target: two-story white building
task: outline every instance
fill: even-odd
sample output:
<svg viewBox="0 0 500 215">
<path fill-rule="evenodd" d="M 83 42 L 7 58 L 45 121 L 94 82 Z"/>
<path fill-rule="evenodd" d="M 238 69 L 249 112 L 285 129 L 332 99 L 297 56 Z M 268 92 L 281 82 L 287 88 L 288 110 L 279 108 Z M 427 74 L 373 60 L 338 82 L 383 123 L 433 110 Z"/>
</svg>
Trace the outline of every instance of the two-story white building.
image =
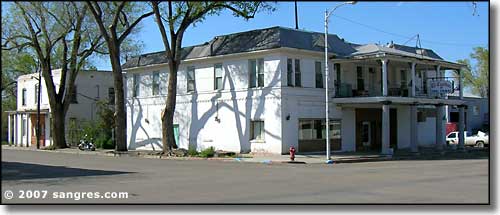
<svg viewBox="0 0 500 215">
<path fill-rule="evenodd" d="M 326 144 L 325 119 L 325 87 L 324 36 L 320 33 L 277 27 L 267 28 L 219 36 L 203 44 L 184 48 L 182 61 L 178 74 L 177 105 L 174 119 L 176 140 L 179 147 L 201 150 L 211 146 L 223 150 L 242 152 L 286 154 L 290 146 L 296 147 L 299 153 L 325 151 Z M 419 145 L 437 145 L 440 149 L 444 143 L 445 116 L 443 108 L 448 105 L 463 105 L 462 101 L 435 96 L 429 85 L 436 85 L 435 80 L 447 80 L 444 76 L 446 70 L 459 70 L 462 65 L 445 61 L 431 50 L 397 45 L 384 46 L 375 44 L 360 45 L 349 43 L 335 35 L 328 35 L 329 59 L 330 130 L 331 150 L 336 151 L 377 151 L 383 153 L 391 153 L 393 149 L 407 149 L 418 150 Z M 168 67 L 164 51 L 142 55 L 132 58 L 123 65 L 126 76 L 127 135 L 129 149 L 161 150 L 161 114 L 166 102 Z"/>
<path fill-rule="evenodd" d="M 72 99 L 66 117 L 66 138 L 68 142 L 73 132 L 69 131 L 71 125 L 77 126 L 82 122 L 96 119 L 96 101 L 104 99 L 114 101 L 114 91 L 112 79 L 112 73 L 108 71 L 80 71 L 75 82 L 75 90 L 72 95 Z M 19 76 L 17 80 L 17 110 L 13 111 L 8 111 L 8 141 L 17 146 L 29 146 L 36 147 L 37 110 L 38 94 L 38 72 L 30 74 Z M 42 76 L 41 84 L 40 101 L 40 114 L 41 131 L 40 146 L 42 147 L 52 145 L 50 123 L 51 113 L 45 81 Z M 52 70 L 53 79 L 57 91 L 59 88 L 61 70 Z M 69 142 L 67 144 L 75 144 Z"/>
</svg>

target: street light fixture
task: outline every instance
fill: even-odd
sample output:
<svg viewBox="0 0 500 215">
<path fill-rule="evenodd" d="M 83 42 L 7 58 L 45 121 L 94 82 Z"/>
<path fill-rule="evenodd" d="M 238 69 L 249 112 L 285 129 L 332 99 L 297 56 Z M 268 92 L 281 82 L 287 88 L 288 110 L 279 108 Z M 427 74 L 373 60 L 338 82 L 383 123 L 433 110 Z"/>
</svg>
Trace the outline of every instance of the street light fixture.
<svg viewBox="0 0 500 215">
<path fill-rule="evenodd" d="M 328 93 L 329 89 L 328 86 L 329 80 L 328 59 L 328 19 L 336 9 L 344 5 L 351 4 L 353 5 L 356 4 L 356 1 L 351 1 L 347 2 L 344 2 L 334 7 L 332 10 L 328 11 L 328 9 L 325 10 L 325 17 L 324 21 L 325 25 L 325 33 L 324 38 L 325 52 L 324 50 L 325 56 L 325 73 L 326 79 L 325 90 L 326 94 L 325 97 L 326 102 L 325 106 L 326 114 L 326 123 L 325 127 L 326 131 L 326 163 L 332 163 L 331 156 L 330 144 L 329 129 L 329 97 Z"/>
</svg>

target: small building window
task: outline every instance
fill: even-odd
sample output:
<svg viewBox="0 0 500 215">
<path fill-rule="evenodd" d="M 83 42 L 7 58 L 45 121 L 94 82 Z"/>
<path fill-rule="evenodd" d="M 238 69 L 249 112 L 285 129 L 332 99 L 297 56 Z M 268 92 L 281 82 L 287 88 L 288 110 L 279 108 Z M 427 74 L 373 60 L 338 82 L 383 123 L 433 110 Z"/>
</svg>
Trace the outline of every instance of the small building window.
<svg viewBox="0 0 500 215">
<path fill-rule="evenodd" d="M 21 128 L 21 136 L 26 136 L 27 134 L 26 135 L 27 131 L 27 119 L 25 118 L 22 119 Z"/>
<path fill-rule="evenodd" d="M 322 67 L 321 62 L 317 61 L 315 63 L 315 87 L 318 88 L 323 88 L 323 80 Z"/>
<path fill-rule="evenodd" d="M 153 78 L 152 89 L 152 95 L 158 95 L 159 93 L 160 88 L 159 73 L 158 71 L 154 71 L 152 75 L 153 76 L 152 80 Z"/>
<path fill-rule="evenodd" d="M 109 103 L 110 105 L 114 105 L 115 103 L 115 93 L 114 88 L 108 88 L 108 97 Z"/>
<path fill-rule="evenodd" d="M 251 121 L 250 129 L 251 133 L 251 140 L 264 140 L 264 121 Z"/>
<path fill-rule="evenodd" d="M 73 90 L 71 94 L 71 100 L 70 98 L 71 103 L 78 103 L 77 98 L 77 88 L 76 84 L 73 88 Z"/>
<path fill-rule="evenodd" d="M 215 64 L 214 67 L 214 89 L 217 90 L 223 89 L 223 82 L 222 84 L 223 78 L 223 69 L 222 64 Z"/>
<path fill-rule="evenodd" d="M 249 60 L 249 86 L 250 88 L 259 87 L 263 87 L 264 85 L 264 59 L 260 58 L 261 59 L 253 59 Z"/>
<path fill-rule="evenodd" d="M 191 66 L 187 68 L 187 92 L 190 92 L 195 91 L 195 67 Z"/>
<path fill-rule="evenodd" d="M 479 107 L 476 105 L 475 104 L 472 108 L 473 115 L 475 116 L 479 115 Z"/>
<path fill-rule="evenodd" d="M 359 66 L 357 68 L 357 90 L 361 90 L 361 91 L 365 90 L 364 85 L 364 83 L 363 68 Z"/>
<path fill-rule="evenodd" d="M 138 97 L 140 94 L 140 87 L 139 82 L 140 82 L 139 78 L 140 78 L 139 74 L 133 74 L 133 92 L 132 96 L 134 97 Z"/>
<path fill-rule="evenodd" d="M 294 86 L 293 81 L 293 59 L 287 59 L 287 86 L 292 86 L 292 87 Z"/>
<path fill-rule="evenodd" d="M 301 74 L 300 65 L 300 61 L 299 59 L 295 59 L 295 85 L 296 87 L 300 87 L 301 85 Z"/>
<path fill-rule="evenodd" d="M 26 99 L 27 93 L 27 92 L 26 88 L 23 88 L 22 91 L 22 106 L 26 106 L 26 101 L 27 97 Z"/>
<path fill-rule="evenodd" d="M 38 93 L 39 89 L 38 84 L 35 84 L 35 92 L 34 96 L 35 100 L 34 98 L 35 101 L 35 104 L 38 104 Z"/>
</svg>

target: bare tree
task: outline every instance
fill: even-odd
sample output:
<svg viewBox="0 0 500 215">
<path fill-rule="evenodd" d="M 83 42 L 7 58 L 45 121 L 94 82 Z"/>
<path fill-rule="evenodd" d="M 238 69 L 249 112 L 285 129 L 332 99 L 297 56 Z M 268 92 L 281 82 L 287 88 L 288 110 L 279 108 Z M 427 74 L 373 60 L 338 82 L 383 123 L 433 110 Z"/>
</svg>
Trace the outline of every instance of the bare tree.
<svg viewBox="0 0 500 215">
<path fill-rule="evenodd" d="M 127 38 L 142 20 L 154 14 L 153 12 L 143 13 L 140 3 L 134 2 L 106 2 L 86 1 L 87 4 L 92 14 L 101 34 L 106 42 L 113 73 L 115 96 L 115 129 L 116 151 L 127 151 L 126 136 L 126 121 L 125 102 L 123 84 L 123 79 L 121 63 L 121 45 L 125 42 Z"/>
<path fill-rule="evenodd" d="M 261 10 L 275 10 L 271 4 L 263 2 L 229 2 L 221 1 L 207 2 L 171 1 L 163 3 L 159 1 L 152 1 L 151 3 L 155 16 L 156 22 L 160 31 L 165 49 L 169 68 L 167 96 L 166 104 L 161 116 L 162 122 L 162 137 L 163 153 L 170 153 L 172 149 L 177 148 L 174 137 L 173 120 L 176 104 L 177 74 L 181 60 L 182 41 L 186 30 L 191 25 L 204 20 L 206 16 L 213 15 L 217 15 L 226 9 L 232 12 L 235 17 L 242 17 L 247 20 L 253 18 L 256 13 Z"/>
<path fill-rule="evenodd" d="M 3 26 L 2 39 L 2 50 L 17 50 L 33 53 L 40 66 L 47 89 L 52 116 L 51 127 L 54 145 L 58 148 L 67 148 L 65 137 L 65 116 L 71 102 L 71 96 L 74 90 L 74 84 L 78 73 L 87 62 L 88 57 L 102 45 L 101 35 L 94 33 L 86 15 L 87 8 L 85 4 L 73 2 L 16 2 L 10 9 L 7 25 Z M 56 67 L 62 68 L 58 90 L 53 78 L 52 69 Z"/>
</svg>

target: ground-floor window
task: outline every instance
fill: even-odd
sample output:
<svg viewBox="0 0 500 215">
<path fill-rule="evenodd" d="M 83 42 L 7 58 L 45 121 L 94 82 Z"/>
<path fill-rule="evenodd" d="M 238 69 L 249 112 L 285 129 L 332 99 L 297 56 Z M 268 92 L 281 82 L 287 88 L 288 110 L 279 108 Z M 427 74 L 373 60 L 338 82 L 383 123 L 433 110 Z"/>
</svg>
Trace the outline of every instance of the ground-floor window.
<svg viewBox="0 0 500 215">
<path fill-rule="evenodd" d="M 323 119 L 310 119 L 306 120 L 299 120 L 299 140 L 317 140 L 326 139 L 325 120 Z M 341 139 L 341 127 L 340 120 L 329 120 L 329 132 L 330 139 Z"/>
<path fill-rule="evenodd" d="M 326 146 L 326 124 L 325 119 L 300 119 L 299 122 L 298 134 L 299 144 L 299 152 L 303 152 L 324 151 Z M 332 150 L 341 150 L 341 121 L 334 119 L 329 121 L 329 131 L 330 145 Z"/>
<path fill-rule="evenodd" d="M 251 121 L 250 128 L 250 140 L 264 140 L 264 121 Z"/>
<path fill-rule="evenodd" d="M 26 131 L 27 127 L 27 119 L 24 119 L 23 117 L 21 127 L 21 136 L 26 136 L 27 134 L 26 135 L 27 131 L 26 133 L 27 129 Z"/>
</svg>

